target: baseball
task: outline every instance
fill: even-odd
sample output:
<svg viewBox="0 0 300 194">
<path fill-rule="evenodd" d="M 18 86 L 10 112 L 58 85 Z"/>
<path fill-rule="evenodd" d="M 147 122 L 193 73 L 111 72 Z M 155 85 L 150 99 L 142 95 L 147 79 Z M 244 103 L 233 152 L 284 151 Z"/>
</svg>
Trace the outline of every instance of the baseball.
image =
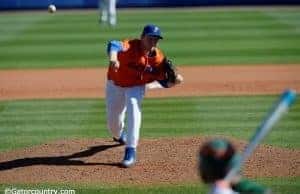
<svg viewBox="0 0 300 194">
<path fill-rule="evenodd" d="M 177 74 L 176 77 L 175 83 L 178 84 L 182 83 L 183 81 L 183 76 L 179 74 Z"/>
<path fill-rule="evenodd" d="M 54 4 L 50 4 L 48 7 L 48 12 L 52 13 L 56 12 L 56 8 Z"/>
</svg>

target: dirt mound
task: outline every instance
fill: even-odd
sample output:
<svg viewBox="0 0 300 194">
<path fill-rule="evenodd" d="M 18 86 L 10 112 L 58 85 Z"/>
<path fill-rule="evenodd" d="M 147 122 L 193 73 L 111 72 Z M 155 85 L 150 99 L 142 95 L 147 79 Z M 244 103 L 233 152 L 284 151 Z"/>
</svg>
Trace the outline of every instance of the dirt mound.
<svg viewBox="0 0 300 194">
<path fill-rule="evenodd" d="M 123 156 L 124 146 L 121 146 L 109 139 L 84 139 L 62 140 L 47 144 L 0 154 L 0 183 L 40 183 L 46 182 L 55 183 L 71 183 L 126 184 L 141 184 L 145 185 L 154 184 L 175 184 L 187 182 L 195 182 L 199 181 L 197 173 L 197 153 L 201 144 L 210 137 L 194 137 L 192 138 L 172 138 L 142 139 L 138 148 L 138 160 L 137 165 L 129 169 L 120 168 L 120 162 Z M 300 151 L 273 147 L 272 146 L 262 145 L 255 152 L 246 165 L 244 171 L 246 176 L 251 177 L 279 177 L 300 176 Z M 231 139 L 240 151 L 245 146 L 246 142 L 239 141 Z"/>
</svg>

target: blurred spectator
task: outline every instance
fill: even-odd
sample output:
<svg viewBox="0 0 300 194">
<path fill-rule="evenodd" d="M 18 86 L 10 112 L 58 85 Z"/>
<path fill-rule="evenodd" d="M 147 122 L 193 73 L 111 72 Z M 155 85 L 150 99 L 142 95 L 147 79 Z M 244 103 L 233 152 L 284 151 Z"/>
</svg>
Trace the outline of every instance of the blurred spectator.
<svg viewBox="0 0 300 194">
<path fill-rule="evenodd" d="M 99 0 L 99 7 L 100 17 L 99 22 L 102 23 L 106 23 L 110 25 L 111 26 L 115 26 L 117 22 L 116 7 L 117 0 Z"/>
</svg>

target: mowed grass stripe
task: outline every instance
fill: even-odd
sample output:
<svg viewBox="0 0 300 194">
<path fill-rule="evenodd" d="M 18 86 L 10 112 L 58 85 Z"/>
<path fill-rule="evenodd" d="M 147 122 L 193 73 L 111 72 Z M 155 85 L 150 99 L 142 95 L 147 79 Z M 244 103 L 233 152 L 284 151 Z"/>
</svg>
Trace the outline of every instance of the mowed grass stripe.
<svg viewBox="0 0 300 194">
<path fill-rule="evenodd" d="M 240 21 L 236 22 L 228 21 L 217 21 L 213 23 L 206 21 L 201 22 L 201 21 L 194 20 L 192 21 L 185 21 L 181 27 L 187 30 L 197 30 L 197 29 L 201 30 L 230 29 L 238 29 L 243 28 L 250 29 L 254 28 L 265 29 L 279 29 L 284 25 L 278 25 L 278 22 L 274 21 L 264 21 L 262 22 L 258 21 L 254 22 L 248 21 Z M 80 33 L 78 32 L 86 31 L 86 28 L 93 30 L 101 29 L 101 26 L 95 22 L 91 23 L 92 22 L 88 22 L 79 25 L 71 23 L 44 23 L 37 28 L 28 30 L 27 33 L 58 32 L 62 32 L 70 30 L 76 30 L 75 32 Z M 124 31 L 126 30 L 138 33 L 136 30 L 141 29 L 137 27 L 136 23 L 132 23 L 132 21 L 121 24 L 115 28 L 117 30 Z M 171 17 L 169 22 L 169 20 L 157 22 L 165 31 L 177 30 L 178 28 L 172 22 Z M 142 24 L 146 22 L 140 23 Z M 83 22 L 85 21 L 80 21 Z"/>
<path fill-rule="evenodd" d="M 121 185 L 117 183 L 113 185 L 95 184 L 84 184 L 86 183 L 78 184 L 51 184 L 47 183 L 41 184 L 14 184 L 14 189 L 31 189 L 33 188 L 38 189 L 42 189 L 46 188 L 55 190 L 60 189 L 71 189 L 76 191 L 76 193 L 93 194 L 137 194 L 141 193 L 146 194 L 180 194 L 184 193 L 186 194 L 205 193 L 209 193 L 209 187 L 203 184 L 199 177 L 199 182 L 192 183 L 170 184 L 164 184 L 144 186 L 128 185 Z M 252 180 L 269 188 L 271 188 L 272 192 L 283 194 L 287 194 L 296 193 L 299 191 L 300 179 L 299 177 L 266 177 L 262 178 L 253 178 Z M 0 190 L 4 190 L 8 188 L 12 188 L 10 184 L 0 184 Z"/>
<path fill-rule="evenodd" d="M 188 19 L 193 20 L 195 17 L 205 19 L 203 20 L 219 21 L 220 19 L 229 20 L 254 20 L 258 19 L 262 20 L 265 19 L 264 13 L 269 10 L 267 9 L 255 10 L 255 8 L 247 10 L 240 10 L 233 8 L 229 8 L 226 10 L 212 10 L 208 12 L 204 11 L 200 9 L 155 9 L 132 9 L 128 10 L 122 9 L 118 10 L 118 14 L 120 14 L 119 20 L 125 23 L 129 19 L 135 22 L 142 21 L 142 22 L 148 19 L 159 20 L 167 20 L 171 17 L 177 20 Z M 0 23 L 9 23 L 18 19 L 23 19 L 28 18 L 26 20 L 31 19 L 33 14 L 36 17 L 48 17 L 57 18 L 61 20 L 61 22 L 75 22 L 85 21 L 87 22 L 92 21 L 99 16 L 97 10 L 93 11 L 80 11 L 70 12 L 72 11 L 65 12 L 61 10 L 53 15 L 47 13 L 37 12 L 26 12 L 28 13 L 17 12 L 13 14 L 6 14 L 10 18 L 0 17 Z M 268 11 L 273 13 L 281 12 L 289 15 L 289 18 L 294 17 L 297 13 L 299 9 L 290 10 L 278 9 L 274 11 Z M 168 16 L 170 17 L 161 18 L 162 15 Z M 138 17 L 142 15 L 146 17 Z M 125 16 L 127 17 L 120 17 Z M 2 14 L 5 15 L 5 13 Z"/>
<path fill-rule="evenodd" d="M 226 44 L 229 50 L 238 49 L 256 49 L 258 48 L 263 49 L 276 48 L 289 49 L 287 48 L 299 49 L 300 42 L 299 37 L 295 36 L 287 37 L 283 36 L 267 37 L 264 38 L 260 36 L 259 40 L 263 40 L 266 38 L 270 44 L 263 44 L 263 42 L 253 42 L 253 40 L 235 36 L 229 37 L 222 37 L 211 39 L 207 36 L 198 37 L 198 39 L 202 39 L 201 43 L 202 47 L 198 48 L 197 51 L 204 51 L 225 50 L 217 46 L 221 46 L 222 44 Z M 8 45 L 7 48 L 9 50 L 4 51 L 4 54 L 18 53 L 23 54 L 29 54 L 34 51 L 35 52 L 41 53 L 53 50 L 59 46 L 61 50 L 66 50 L 70 49 L 72 52 L 82 50 L 82 48 L 88 48 L 89 51 L 94 49 L 98 50 L 105 51 L 106 46 L 104 43 L 103 45 L 91 44 L 95 42 L 95 39 L 83 39 L 77 42 L 78 48 L 73 50 L 75 39 L 67 39 L 55 40 L 36 40 L 27 45 L 27 40 L 22 40 L 23 43 L 26 44 L 22 49 L 19 45 L 15 44 Z M 194 47 L 199 46 L 197 42 L 192 42 L 188 45 L 184 45 L 185 42 L 190 39 L 191 40 L 196 37 L 192 37 L 185 39 L 181 36 L 170 37 L 170 39 L 173 39 L 177 41 L 170 41 L 163 45 L 166 49 L 169 47 L 177 46 L 178 43 L 182 43 L 183 46 L 182 49 L 187 49 L 190 47 Z M 286 38 L 293 43 L 283 42 L 277 38 L 280 38 Z M 236 39 L 240 39 L 240 41 L 235 41 Z M 217 41 L 220 39 L 222 42 Z M 96 38 L 100 40 L 102 38 Z M 28 50 L 24 50 L 25 47 Z M 47 44 L 40 44 L 45 43 Z"/>
<path fill-rule="evenodd" d="M 265 106 L 254 106 L 250 104 L 239 103 L 235 105 L 231 105 L 226 103 L 220 107 L 212 107 L 216 102 L 219 103 L 219 101 L 191 102 L 194 100 L 189 100 L 189 104 L 182 104 L 181 106 L 171 107 L 172 103 L 180 104 L 180 102 L 170 100 L 171 102 L 167 104 L 163 104 L 163 110 L 159 102 L 159 106 L 157 106 L 157 103 L 147 102 L 151 99 L 147 99 L 144 103 L 148 105 L 143 107 L 143 110 L 150 114 L 149 117 L 152 117 L 152 113 L 156 113 L 154 117 L 158 114 L 163 114 L 175 111 L 179 113 L 183 116 L 187 114 L 194 114 L 195 111 L 198 115 L 207 114 L 215 114 L 217 111 L 236 111 L 238 115 L 240 111 L 246 110 L 248 115 L 261 113 L 265 112 Z M 19 104 L 17 103 L 13 104 L 9 103 L 5 106 L 10 108 L 3 108 L 1 115 L 2 117 L 23 116 L 23 117 L 30 116 L 41 116 L 41 114 L 51 116 L 68 114 L 71 109 L 73 114 L 83 114 L 87 113 L 100 114 L 105 113 L 105 108 L 104 104 L 94 106 L 84 110 L 83 106 L 88 106 L 89 103 L 83 104 L 78 106 L 77 104 L 73 105 L 69 104 L 70 105 L 51 103 L 47 104 L 45 103 L 41 108 L 40 104 L 32 104 L 27 101 L 28 105 L 23 102 Z M 267 103 L 269 101 L 263 101 L 259 102 L 257 99 L 256 104 L 258 105 L 262 105 Z M 296 107 L 295 106 L 294 110 L 300 111 L 300 108 Z M 172 117 L 175 115 L 168 115 L 168 117 Z M 199 108 L 195 108 L 196 105 Z M 231 113 L 235 115 L 235 112 Z"/>
<path fill-rule="evenodd" d="M 199 114 L 192 112 L 181 112 L 180 118 L 176 117 L 179 115 L 170 115 L 169 117 L 170 112 L 164 112 L 154 115 L 144 115 L 143 119 L 151 122 L 151 126 L 154 125 L 162 126 L 172 124 L 174 119 L 179 122 L 186 122 L 190 124 L 194 124 L 198 122 L 198 120 L 212 121 L 217 120 L 221 122 L 225 122 L 230 119 L 233 122 L 237 122 L 242 121 L 249 122 L 256 121 L 258 117 L 261 117 L 265 115 L 265 112 L 249 113 L 241 116 L 241 113 L 232 113 L 228 115 L 212 113 L 203 113 Z M 0 119 L 0 125 L 11 126 L 21 125 L 26 124 L 29 120 L 33 122 L 29 125 L 39 125 L 50 122 L 57 124 L 87 124 L 101 122 L 105 122 L 105 117 L 103 117 L 104 112 L 91 115 L 84 115 L 87 113 L 71 113 L 68 117 L 63 115 L 69 113 L 55 114 L 50 115 L 48 114 L 43 114 L 42 116 L 37 114 L 30 114 L 18 116 L 2 116 Z M 296 122 L 295 125 L 300 127 L 300 123 L 296 121 L 300 119 L 300 115 L 291 115 L 285 122 L 290 123 Z"/>
<path fill-rule="evenodd" d="M 163 99 L 159 100 L 150 98 L 146 98 L 143 102 L 144 106 L 143 109 L 148 111 L 155 110 L 153 111 L 160 110 L 161 105 L 165 108 L 163 110 L 173 111 L 188 110 L 195 109 L 199 111 L 220 110 L 225 110 L 234 109 L 239 110 L 243 109 L 256 110 L 262 110 L 266 109 L 262 105 L 268 103 L 269 99 L 264 96 L 257 96 L 254 103 L 260 106 L 253 106 L 252 102 L 247 101 L 248 96 L 241 96 L 235 99 L 236 103 L 230 104 L 232 101 L 232 97 L 224 97 L 192 97 L 188 98 L 189 104 L 181 98 L 172 98 L 165 100 Z M 105 109 L 105 102 L 101 99 L 80 99 L 76 100 L 72 99 L 67 99 L 65 100 L 41 100 L 39 104 L 35 101 L 28 100 L 10 101 L 0 101 L 1 104 L 0 109 L 1 114 L 10 113 L 23 112 L 21 111 L 29 112 L 27 111 L 39 112 L 43 111 L 48 112 L 53 111 L 68 112 L 70 109 L 76 111 L 90 111 Z M 212 105 L 223 103 L 222 106 L 214 106 Z M 175 104 L 178 106 L 171 106 Z M 297 107 L 294 108 L 298 111 Z M 62 102 L 64 103 L 57 103 Z"/>
<path fill-rule="evenodd" d="M 33 16 L 25 17 L 27 16 L 21 17 L 15 17 L 10 15 L 9 17 L 0 17 L 1 18 L 0 21 L 1 28 L 0 29 L 0 47 L 1 49 L 1 45 L 5 46 L 5 43 L 8 42 L 14 41 L 17 37 L 23 36 L 24 31 L 31 28 L 31 27 L 35 26 L 40 22 L 44 21 L 47 19 L 47 15 L 46 17 L 31 17 Z"/>
<path fill-rule="evenodd" d="M 265 115 L 275 99 L 275 96 L 259 96 L 257 97 L 208 97 L 157 99 L 145 99 L 143 103 L 143 120 L 141 133 L 143 137 L 183 136 L 212 135 L 216 134 L 221 135 L 229 135 L 237 138 L 248 139 Z M 106 126 L 105 104 L 104 100 L 93 99 L 91 100 L 68 100 L 0 101 L 0 140 L 13 141 L 15 134 L 19 134 L 20 138 L 25 138 L 24 142 L 30 142 L 30 138 L 36 136 L 40 136 L 40 143 L 51 140 L 56 139 L 78 137 L 109 137 Z M 298 143 L 299 135 L 295 129 L 300 127 L 299 119 L 300 115 L 300 104 L 298 102 L 291 111 L 274 130 L 275 132 L 267 142 L 278 146 L 300 148 L 300 143 Z M 0 150 L 12 149 L 18 146 L 18 142 L 12 145 L 8 144 L 0 146 Z"/>
<path fill-rule="evenodd" d="M 111 39 L 123 39 L 129 37 L 139 37 L 142 28 L 145 23 L 155 23 L 161 26 L 165 37 L 161 45 L 165 52 L 175 60 L 177 64 L 211 64 L 274 63 L 298 63 L 300 58 L 298 54 L 300 49 L 298 28 L 300 18 L 299 14 L 292 15 L 289 11 L 280 9 L 275 11 L 263 10 L 250 10 L 238 11 L 234 9 L 212 11 L 167 9 L 168 10 L 120 10 L 119 15 L 119 22 L 117 27 L 113 29 L 98 24 L 98 11 L 76 12 L 58 12 L 54 14 L 32 13 L 31 15 L 24 13 L 24 17 L 28 18 L 28 24 L 33 17 L 42 16 L 42 20 L 35 23 L 22 31 L 22 36 L 14 35 L 16 29 L 12 28 L 4 32 L 0 32 L 1 36 L 9 33 L 15 36 L 0 44 L 0 55 L 1 61 L 0 68 L 37 68 L 102 66 L 106 65 L 106 53 L 105 49 L 107 41 Z M 7 14 L 6 18 L 12 22 L 11 26 L 17 26 L 23 22 L 22 14 Z M 0 24 L 7 24 L 6 20 L 0 20 Z M 296 13 L 298 9 L 294 9 L 291 13 Z M 180 27 L 176 24 L 180 22 Z"/>
<path fill-rule="evenodd" d="M 162 45 L 177 44 L 170 41 L 172 40 L 180 42 L 192 41 L 191 44 L 196 44 L 199 42 L 192 42 L 193 40 L 197 39 L 201 40 L 202 44 L 210 43 L 214 43 L 220 40 L 225 41 L 235 41 L 227 46 L 231 46 L 233 44 L 244 44 L 246 45 L 250 43 L 255 44 L 261 44 L 261 43 L 256 40 L 268 40 L 270 44 L 275 44 L 271 42 L 276 42 L 280 46 L 281 44 L 286 45 L 295 45 L 299 43 L 299 35 L 290 35 L 289 30 L 271 31 L 265 30 L 265 31 L 255 29 L 247 32 L 250 34 L 241 33 L 241 30 L 230 30 L 207 32 L 193 32 L 189 33 L 189 37 L 185 37 L 183 33 L 179 32 L 173 33 L 169 35 L 166 33 L 169 41 Z M 62 43 L 67 44 L 74 44 L 75 41 L 77 45 L 78 44 L 89 44 L 97 42 L 101 42 L 106 43 L 112 39 L 118 39 L 118 34 L 104 34 L 98 35 L 93 33 L 82 35 L 82 33 L 75 33 L 71 35 L 67 35 L 64 33 L 44 33 L 37 36 L 36 34 L 28 35 L 24 38 L 20 37 L 17 42 L 7 43 L 3 43 L 3 47 L 5 44 L 10 53 L 10 49 L 14 49 L 18 48 L 20 44 L 26 44 L 26 46 L 40 46 L 44 44 L 49 46 L 58 44 L 62 45 Z M 287 39 L 293 43 L 283 42 L 279 39 Z M 254 39 L 258 42 L 253 43 L 252 39 Z M 106 46 L 104 43 L 102 48 Z M 208 46 L 208 44 L 204 46 Z M 265 47 L 269 45 L 265 45 Z M 198 48 L 201 49 L 202 47 Z"/>
<path fill-rule="evenodd" d="M 295 55 L 299 54 L 300 48 L 288 46 L 287 48 L 281 47 L 276 47 L 276 45 L 270 45 L 265 48 L 255 48 L 253 43 L 250 48 L 245 45 L 240 45 L 236 47 L 234 45 L 226 51 L 219 48 L 212 48 L 202 49 L 191 51 L 188 46 L 183 46 L 179 52 L 177 48 L 170 48 L 168 53 L 195 56 L 193 55 L 199 56 L 203 55 L 208 56 L 231 56 L 229 57 L 236 56 L 257 56 L 261 55 L 265 56 L 272 55 L 278 56 L 279 55 Z M 60 47 L 59 45 L 52 45 L 53 49 L 58 48 L 51 53 L 54 54 L 58 57 L 62 57 L 64 58 L 71 57 L 70 55 L 74 55 L 78 54 L 83 53 L 85 54 L 84 58 L 87 58 L 89 56 L 95 56 L 92 54 L 105 55 L 105 49 L 94 46 L 94 47 L 87 45 L 82 45 L 77 48 L 64 53 L 60 53 L 65 49 L 72 48 L 72 45 L 64 45 Z M 14 52 L 10 51 L 5 52 L 0 55 L 3 59 L 10 59 L 13 55 L 17 54 L 28 60 L 32 59 L 30 55 L 32 51 L 34 51 L 39 54 L 36 59 L 40 59 L 44 56 L 46 58 L 49 54 L 43 45 L 30 50 L 22 51 L 22 48 L 17 48 Z M 214 45 L 222 46 L 218 43 Z M 64 54 L 68 54 L 69 56 L 65 56 Z M 80 59 L 80 56 L 76 57 Z"/>
<path fill-rule="evenodd" d="M 296 48 L 276 48 L 264 49 L 252 48 L 240 50 L 239 49 L 221 50 L 222 49 L 216 50 L 201 50 L 201 52 L 197 51 L 193 51 L 187 50 L 189 49 L 178 51 L 176 48 L 169 49 L 169 53 L 174 54 L 176 57 L 175 53 L 176 54 L 182 55 L 181 56 L 190 54 L 190 56 L 198 57 L 205 56 L 216 56 L 214 57 L 223 56 L 229 57 L 240 56 L 245 56 L 243 57 L 250 56 L 248 57 L 255 56 L 253 57 L 262 56 L 267 56 L 271 55 L 277 56 L 281 55 L 282 56 L 295 56 L 299 54 L 300 48 L 294 49 Z"/>
<path fill-rule="evenodd" d="M 272 16 L 268 16 L 264 13 L 272 14 L 267 11 L 268 10 L 259 12 L 255 11 L 241 11 L 237 15 L 234 9 L 226 11 L 224 13 L 216 11 L 217 12 L 206 13 L 199 11 L 185 13 L 184 9 L 180 11 L 171 9 L 167 11 L 157 12 L 154 16 L 151 11 L 145 11 L 141 14 L 145 17 L 140 17 L 141 13 L 135 9 L 128 13 L 120 11 L 119 24 L 117 28 L 131 27 L 135 29 L 140 28 L 134 24 L 152 21 L 158 22 L 166 27 L 176 27 L 171 23 L 183 21 L 182 25 L 195 26 L 207 25 L 210 26 L 226 26 L 230 25 L 243 26 L 265 26 L 269 24 L 276 24 L 277 20 L 272 20 Z M 60 29 L 60 27 L 66 27 L 66 29 L 83 29 L 86 27 L 91 27 L 100 28 L 96 21 L 97 21 L 98 13 L 94 12 L 88 12 L 82 17 L 81 13 L 77 13 L 75 12 L 67 15 L 62 12 L 49 17 L 49 14 L 37 14 L 35 13 L 32 15 L 44 18 L 51 18 L 48 20 L 41 22 L 38 29 L 45 27 L 46 28 Z M 13 15 L 9 15 L 8 19 L 0 21 L 0 24 L 11 24 L 27 23 L 22 16 L 16 17 Z M 289 12 L 281 11 L 279 10 L 273 13 L 284 20 L 297 21 L 300 16 L 295 14 L 291 15 L 294 17 L 284 17 L 289 14 Z M 28 15 L 25 17 L 33 17 Z M 106 27 L 105 29 L 109 31 Z"/>
<path fill-rule="evenodd" d="M 1 114 L 0 122 L 11 121 L 16 121 L 14 120 L 22 121 L 34 117 L 34 120 L 43 120 L 49 117 L 53 119 L 61 120 L 65 120 L 64 115 L 68 113 L 68 111 L 62 112 L 53 112 L 47 111 L 43 112 L 41 111 L 39 112 L 29 112 L 15 113 L 17 114 L 11 113 L 9 114 L 5 113 Z M 196 112 L 199 114 L 195 114 L 196 111 L 191 111 L 191 110 L 192 109 L 188 110 L 175 111 L 180 112 L 181 116 L 180 120 L 181 119 L 188 119 L 193 120 L 199 118 L 206 118 L 208 119 L 213 118 L 217 118 L 222 117 L 222 115 L 216 115 L 216 110 L 209 111 L 205 112 Z M 145 115 L 144 118 L 148 120 L 154 119 L 163 121 L 164 120 L 174 119 L 174 118 L 178 119 L 176 115 L 167 115 L 166 117 L 165 114 L 170 112 L 170 110 L 164 110 L 158 109 L 154 111 L 150 111 L 147 109 L 146 111 L 152 114 Z M 81 115 L 83 115 L 87 113 L 92 113 L 95 118 L 97 114 L 105 114 L 105 113 L 104 109 L 100 111 L 72 111 L 72 115 L 71 120 L 76 120 L 77 117 L 85 117 Z M 247 118 L 250 119 L 249 117 L 253 116 L 253 114 L 262 114 L 266 111 L 260 111 L 252 110 L 252 112 L 248 112 L 247 114 Z M 223 117 L 237 116 L 240 116 L 240 112 L 234 112 L 229 116 L 224 114 Z M 234 109 L 227 109 L 227 111 L 237 111 Z M 155 114 L 152 113 L 157 113 Z M 161 117 L 159 118 L 156 117 Z"/>
<path fill-rule="evenodd" d="M 279 31 L 285 28 L 290 28 L 286 25 L 279 25 L 279 23 L 270 23 L 252 24 L 244 21 L 240 23 L 232 24 L 225 21 L 220 24 L 204 24 L 197 21 L 194 23 L 186 23 L 180 28 L 176 27 L 171 21 L 164 23 L 158 22 L 158 25 L 162 26 L 162 28 L 166 35 L 166 37 L 170 36 L 174 33 L 182 33 L 182 35 L 187 34 L 194 32 L 204 32 L 210 35 L 210 32 L 214 32 L 219 30 L 230 31 L 234 30 L 237 31 L 241 30 L 241 34 L 246 33 L 251 36 L 248 30 L 251 31 L 257 30 L 262 31 L 268 31 L 270 32 L 275 31 Z M 51 25 L 39 26 L 30 30 L 25 33 L 27 35 L 34 35 L 38 36 L 40 34 L 52 34 L 56 35 L 63 34 L 69 34 L 71 30 L 73 34 L 80 34 L 87 33 L 86 36 L 90 35 L 88 34 L 94 35 L 97 31 L 102 30 L 98 25 L 89 24 L 91 25 L 77 27 L 77 25 L 72 25 L 69 27 L 65 24 L 61 24 L 61 28 L 59 25 Z M 132 36 L 137 38 L 140 34 L 140 28 L 136 28 L 137 24 L 124 24 L 116 28 L 117 33 L 111 33 L 104 31 L 102 33 L 110 38 L 114 37 L 119 38 L 126 38 Z M 97 36 L 101 37 L 101 31 Z M 143 26 L 143 23 L 137 26 Z M 127 33 L 121 33 L 125 31 Z M 89 31 L 86 30 L 89 29 Z"/>
<path fill-rule="evenodd" d="M 180 118 L 176 117 L 179 115 L 169 115 L 170 111 L 162 111 L 158 110 L 154 112 L 146 111 L 151 113 L 143 116 L 145 120 L 153 121 L 161 122 L 170 122 L 174 119 L 184 121 L 197 121 L 197 119 L 214 120 L 225 120 L 229 119 L 233 121 L 246 120 L 255 120 L 259 117 L 265 115 L 265 111 L 259 111 L 253 110 L 241 115 L 239 111 L 232 109 L 225 110 L 233 112 L 229 115 L 219 114 L 215 111 L 205 112 L 200 112 L 188 110 L 186 111 L 178 111 L 181 116 Z M 55 113 L 50 113 L 52 114 L 42 112 L 36 113 L 29 113 L 9 114 L 2 114 L 0 120 L 0 124 L 6 124 L 10 123 L 13 124 L 25 122 L 30 119 L 32 121 L 38 123 L 51 120 L 57 122 L 68 122 L 72 121 L 77 122 L 79 118 L 85 120 L 92 120 L 96 121 L 100 119 L 104 119 L 103 114 L 106 114 L 105 111 L 76 112 L 72 111 L 72 113 L 68 116 L 64 116 L 69 112 Z M 287 121 L 296 121 L 300 119 L 300 115 L 291 114 Z M 87 115 L 90 113 L 91 115 Z"/>
<path fill-rule="evenodd" d="M 297 63 L 300 57 L 300 48 L 268 48 L 270 49 L 259 48 L 237 49 L 239 48 L 224 50 L 192 50 L 188 47 L 182 47 L 180 51 L 175 47 L 171 47 L 167 52 L 169 56 L 174 56 L 173 59 L 178 64 L 190 64 L 192 65 L 201 63 L 202 64 L 244 64 L 266 63 L 265 58 L 268 57 L 268 63 L 276 63 L 276 61 L 282 63 Z M 16 54 L 16 52 L 8 53 L 3 52 L 0 56 L 3 64 L 10 65 L 15 65 L 16 68 L 21 68 L 25 60 L 29 63 L 31 67 L 50 68 L 59 67 L 62 65 L 69 65 L 74 67 L 97 66 L 101 64 L 106 64 L 106 54 L 103 48 L 98 48 L 92 49 L 88 45 L 65 51 L 63 46 L 62 48 L 58 45 L 56 50 L 52 50 L 51 52 L 47 52 L 47 50 L 39 50 L 43 52 L 35 52 L 36 56 L 22 52 L 19 53 L 17 58 L 12 61 L 11 60 Z M 51 60 L 45 62 L 45 58 L 47 58 L 52 56 Z M 44 66 L 41 66 L 42 63 L 48 65 Z"/>
<path fill-rule="evenodd" d="M 0 121 L 19 120 L 24 120 L 32 118 L 36 120 L 37 118 L 42 120 L 48 117 L 55 119 L 64 120 L 66 116 L 64 115 L 69 115 L 69 110 L 72 110 L 72 116 L 70 116 L 73 119 L 79 116 L 83 117 L 90 112 L 94 116 L 101 114 L 105 114 L 105 108 L 104 104 L 99 104 L 86 108 L 89 103 L 85 104 L 76 103 L 72 104 L 68 103 L 64 104 L 58 104 L 46 101 L 42 104 L 32 104 L 29 102 L 28 104 L 20 103 L 13 104 L 9 103 L 5 106 L 4 111 L 2 111 Z M 167 104 L 157 106 L 157 105 L 147 101 L 144 103 L 148 104 L 142 109 L 150 114 L 145 115 L 145 118 L 150 119 L 162 116 L 163 119 L 168 118 L 174 118 L 178 115 L 167 114 L 173 111 L 175 111 L 181 114 L 182 118 L 190 117 L 190 118 L 202 116 L 211 117 L 218 117 L 218 115 L 215 115 L 217 111 L 231 111 L 233 115 L 235 114 L 239 114 L 239 112 L 246 109 L 249 115 L 253 114 L 257 114 L 266 110 L 263 106 L 257 107 L 250 106 L 246 107 L 246 105 L 241 106 L 241 104 L 234 106 L 225 103 L 222 107 L 210 107 L 217 102 L 215 101 L 197 102 L 193 102 L 191 100 L 190 104 L 182 104 L 176 107 L 172 107 Z M 265 104 L 265 101 L 261 101 L 259 104 Z M 178 103 L 176 101 L 171 103 Z"/>
</svg>

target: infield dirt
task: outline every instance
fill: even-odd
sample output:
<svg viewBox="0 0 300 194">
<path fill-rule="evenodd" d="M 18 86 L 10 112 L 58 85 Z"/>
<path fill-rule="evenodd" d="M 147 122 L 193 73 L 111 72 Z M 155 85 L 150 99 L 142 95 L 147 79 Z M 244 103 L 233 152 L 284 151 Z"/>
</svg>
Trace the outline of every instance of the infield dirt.
<svg viewBox="0 0 300 194">
<path fill-rule="evenodd" d="M 162 89 L 147 91 L 147 97 L 189 96 L 226 95 L 246 95 L 269 94 L 278 94 L 288 87 L 300 92 L 300 65 L 254 65 L 250 66 L 216 66 L 194 67 L 180 67 L 179 71 L 184 77 L 184 84 L 167 90 Z M 104 97 L 106 74 L 106 68 L 88 68 L 84 69 L 62 69 L 40 70 L 0 70 L 0 100 L 13 99 L 30 99 L 53 98 L 86 98 L 90 97 L 95 98 Z"/>
</svg>

